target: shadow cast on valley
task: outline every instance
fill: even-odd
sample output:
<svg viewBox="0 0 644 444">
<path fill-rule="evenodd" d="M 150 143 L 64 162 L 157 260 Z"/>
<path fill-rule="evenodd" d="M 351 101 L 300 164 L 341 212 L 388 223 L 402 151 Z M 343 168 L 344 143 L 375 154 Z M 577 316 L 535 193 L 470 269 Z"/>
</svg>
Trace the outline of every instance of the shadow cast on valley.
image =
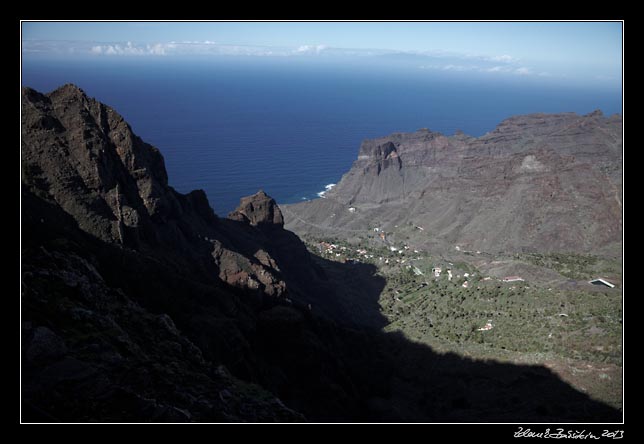
<svg viewBox="0 0 644 444">
<path fill-rule="evenodd" d="M 401 333 L 384 333 L 380 330 L 389 322 L 380 310 L 379 299 L 386 283 L 374 265 L 354 261 L 342 263 L 313 255 L 309 258 L 298 238 L 286 229 L 268 231 L 269 242 L 263 244 L 283 272 L 293 302 L 288 304 L 269 302 L 259 316 L 257 340 L 253 348 L 271 370 L 261 375 L 258 382 L 273 391 L 290 406 L 305 413 L 311 420 L 337 421 L 502 422 L 553 422 L 620 421 L 621 413 L 572 387 L 547 368 L 535 365 L 521 365 L 471 359 L 452 353 L 440 354 L 425 345 L 411 341 Z M 255 230 L 226 220 L 238 230 Z M 244 255 L 255 254 L 252 249 L 239 251 Z"/>
<path fill-rule="evenodd" d="M 95 420 L 194 421 L 266 420 L 266 416 L 254 416 L 261 393 L 242 403 L 238 416 L 225 416 L 235 392 L 229 387 L 222 389 L 220 363 L 235 377 L 256 384 L 278 396 L 286 406 L 303 414 L 309 422 L 619 422 L 621 412 L 591 398 L 567 384 L 545 367 L 479 361 L 452 354 L 440 354 L 397 333 L 382 333 L 386 321 L 377 304 L 385 282 L 373 265 L 335 262 L 308 256 L 296 236 L 286 230 L 265 232 L 222 219 L 218 230 L 232 238 L 241 232 L 270 242 L 263 243 L 292 292 L 285 298 L 264 298 L 257 304 L 257 294 L 203 276 L 200 272 L 186 275 L 185 267 L 174 267 L 151 256 L 106 243 L 79 230 L 73 219 L 59 208 L 29 193 L 23 195 L 23 396 L 25 421 L 83 420 L 85 413 Z M 257 239 L 236 247 L 240 255 L 256 254 Z"/>
<path fill-rule="evenodd" d="M 288 405 L 305 412 L 311 420 L 335 421 L 406 422 L 621 422 L 621 412 L 601 402 L 597 401 L 563 381 L 549 369 L 538 365 L 522 365 L 472 359 L 452 353 L 439 354 L 430 347 L 410 340 L 400 332 L 385 333 L 380 330 L 388 322 L 379 309 L 378 299 L 385 283 L 374 265 L 359 263 L 342 263 L 316 257 L 315 262 L 321 265 L 328 277 L 337 287 L 329 296 L 352 299 L 334 303 L 353 312 L 353 317 L 349 322 L 341 321 L 334 325 L 313 309 L 307 316 L 308 322 L 285 324 L 277 334 L 273 324 L 262 325 L 260 349 L 269 350 L 272 358 L 293 363 L 286 371 L 285 384 L 273 386 L 276 392 Z M 295 387 L 307 387 L 312 393 L 295 393 Z M 331 337 L 335 342 L 320 345 L 317 340 Z M 307 355 L 308 350 L 319 350 L 316 356 Z M 307 406 L 299 401 L 308 397 L 311 403 Z M 325 375 L 333 370 L 332 376 Z"/>
</svg>

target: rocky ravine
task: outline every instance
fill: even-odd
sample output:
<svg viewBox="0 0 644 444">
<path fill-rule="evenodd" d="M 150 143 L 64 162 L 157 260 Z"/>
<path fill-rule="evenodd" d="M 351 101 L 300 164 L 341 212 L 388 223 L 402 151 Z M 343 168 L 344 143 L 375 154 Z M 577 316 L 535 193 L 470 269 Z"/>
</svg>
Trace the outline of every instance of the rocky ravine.
<svg viewBox="0 0 644 444">
<path fill-rule="evenodd" d="M 83 420 L 303 420 L 303 416 L 283 406 L 280 401 L 259 387 L 246 386 L 216 365 L 223 364 L 244 379 L 271 385 L 285 379 L 284 373 L 259 355 L 271 353 L 273 316 L 286 318 L 283 329 L 303 323 L 313 297 L 317 313 L 333 306 L 321 296 L 333 293 L 325 273 L 314 265 L 303 243 L 293 234 L 283 229 L 282 215 L 274 200 L 262 192 L 244 199 L 229 220 L 217 218 L 200 189 L 183 196 L 170 187 L 160 151 L 140 140 L 117 112 L 91 98 L 75 85 L 66 85 L 46 95 L 24 87 L 22 94 L 22 212 L 24 399 L 28 419 Z M 132 379 L 128 375 L 145 366 L 145 376 Z M 254 351 L 256 334 L 262 337 L 261 351 Z M 85 391 L 98 379 L 103 382 L 89 391 Z"/>
<path fill-rule="evenodd" d="M 376 302 L 384 284 L 371 266 L 337 264 L 311 257 L 298 237 L 283 228 L 283 216 L 274 201 L 262 191 L 243 200 L 229 218 L 217 218 L 201 190 L 182 195 L 169 187 L 161 153 L 133 134 L 128 124 L 112 109 L 92 99 L 75 85 L 66 85 L 46 95 L 25 87 L 22 92 L 22 263 L 22 420 L 27 422 L 178 421 L 464 421 L 519 420 L 566 421 L 613 420 L 620 413 L 565 384 L 543 367 L 485 363 L 452 355 L 439 355 L 398 335 L 376 332 L 383 320 Z"/>
<path fill-rule="evenodd" d="M 617 115 L 605 117 L 599 111 L 583 116 L 573 114 L 537 114 L 513 117 L 504 121 L 493 131 L 477 139 L 460 133 L 449 137 L 426 130 L 410 133 L 400 133 L 364 142 L 351 169 L 324 198 L 289 206 L 285 210 L 287 227 L 300 234 L 330 234 L 349 237 L 354 233 L 377 227 L 394 232 L 405 226 L 412 242 L 420 246 L 452 248 L 456 245 L 465 250 L 490 252 L 535 251 L 543 252 L 564 251 L 620 256 L 621 251 L 622 203 L 622 118 Z"/>
<path fill-rule="evenodd" d="M 120 245 L 161 261 L 177 271 L 199 276 L 202 281 L 211 282 L 215 276 L 227 283 L 253 293 L 257 304 L 266 296 L 294 300 L 306 305 L 314 303 L 317 311 L 341 317 L 344 312 L 337 305 L 332 282 L 319 267 L 314 265 L 304 245 L 297 236 L 283 228 L 283 217 L 275 201 L 262 191 L 241 200 L 240 207 L 227 218 L 218 218 L 211 208 L 203 191 L 196 190 L 184 195 L 169 187 L 163 158 L 158 150 L 140 139 L 117 112 L 87 95 L 74 85 L 65 85 L 46 96 L 26 87 L 23 92 L 22 158 L 23 182 L 29 191 L 57 205 L 76 220 L 82 230 L 106 242 Z"/>
</svg>

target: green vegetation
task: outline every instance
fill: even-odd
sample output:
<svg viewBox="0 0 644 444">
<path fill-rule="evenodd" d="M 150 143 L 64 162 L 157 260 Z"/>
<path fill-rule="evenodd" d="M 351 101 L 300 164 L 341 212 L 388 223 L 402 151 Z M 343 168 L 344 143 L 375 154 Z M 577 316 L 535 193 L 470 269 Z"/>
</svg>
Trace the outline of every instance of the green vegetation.
<svg viewBox="0 0 644 444">
<path fill-rule="evenodd" d="M 394 246 L 398 251 L 391 251 L 390 245 L 377 248 L 361 247 L 334 239 L 325 241 L 309 240 L 307 244 L 314 253 L 333 260 L 370 262 L 378 267 L 378 274 L 385 277 L 386 283 L 379 300 L 381 312 L 389 321 L 385 332 L 400 332 L 410 339 L 430 346 L 438 352 L 452 352 L 473 358 L 536 364 L 553 363 L 564 373 L 569 372 L 574 383 L 588 388 L 589 392 L 617 406 L 621 403 L 619 376 L 622 360 L 622 296 L 618 289 L 584 289 L 580 287 L 542 287 L 532 282 L 506 282 L 485 276 L 474 265 L 461 261 L 449 261 L 445 258 L 404 248 L 404 244 Z M 515 259 L 554 270 L 570 279 L 587 280 L 598 275 L 618 277 L 621 282 L 621 265 L 616 261 L 580 254 L 533 254 L 515 255 Z M 322 246 L 329 244 L 336 245 L 330 253 Z M 432 271 L 436 266 L 442 269 L 437 278 Z M 492 329 L 481 330 L 489 322 Z M 452 280 L 448 279 L 447 269 L 452 272 Z"/>
<path fill-rule="evenodd" d="M 559 291 L 495 282 L 491 284 L 484 282 L 465 288 L 453 281 L 429 279 L 425 287 L 417 288 L 420 281 L 403 272 L 389 280 L 381 299 L 382 312 L 392 321 L 386 330 L 400 330 L 410 338 L 444 350 L 459 352 L 465 349 L 482 357 L 501 358 L 508 352 L 533 353 L 549 353 L 562 357 L 621 365 L 621 294 L 613 291 L 591 294 L 580 291 Z M 479 331 L 488 321 L 493 325 L 491 330 Z"/>
<path fill-rule="evenodd" d="M 617 261 L 596 257 L 598 256 L 569 253 L 551 253 L 547 254 L 532 253 L 528 254 L 518 255 L 514 258 L 542 267 L 551 269 L 556 271 L 560 274 L 571 279 L 580 280 L 592 279 L 600 275 L 611 275 L 620 274 L 621 265 Z"/>
</svg>

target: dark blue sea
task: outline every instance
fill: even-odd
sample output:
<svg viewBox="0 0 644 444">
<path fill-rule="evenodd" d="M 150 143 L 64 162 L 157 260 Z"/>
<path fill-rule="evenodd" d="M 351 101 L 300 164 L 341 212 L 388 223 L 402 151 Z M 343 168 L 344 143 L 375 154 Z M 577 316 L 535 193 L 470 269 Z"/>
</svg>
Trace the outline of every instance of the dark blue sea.
<svg viewBox="0 0 644 444">
<path fill-rule="evenodd" d="M 241 197 L 263 189 L 280 203 L 291 203 L 314 198 L 330 184 L 337 183 L 356 158 L 361 140 L 424 128 L 450 135 L 458 129 L 477 137 L 491 131 L 502 120 L 512 115 L 536 112 L 575 112 L 584 114 L 600 108 L 606 115 L 621 112 L 622 92 L 589 87 L 572 87 L 537 79 L 433 73 L 376 63 L 313 61 L 305 62 L 283 58 L 236 57 L 205 60 L 126 59 L 102 59 L 62 61 L 50 60 L 24 60 L 22 70 L 22 84 L 46 93 L 65 83 L 76 83 L 89 95 L 115 108 L 131 125 L 135 133 L 161 150 L 164 155 L 171 185 L 181 193 L 200 188 L 205 190 L 216 213 L 224 216 L 236 207 Z"/>
</svg>

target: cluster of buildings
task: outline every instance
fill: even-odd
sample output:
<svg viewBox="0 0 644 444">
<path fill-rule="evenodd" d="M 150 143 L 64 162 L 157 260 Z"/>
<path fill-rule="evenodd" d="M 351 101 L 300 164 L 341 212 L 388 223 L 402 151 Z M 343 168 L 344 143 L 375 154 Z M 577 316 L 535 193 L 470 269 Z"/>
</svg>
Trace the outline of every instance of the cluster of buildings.
<svg viewBox="0 0 644 444">
<path fill-rule="evenodd" d="M 345 246 L 339 246 L 339 245 L 323 241 L 318 242 L 318 252 L 337 258 L 342 262 L 349 262 L 353 261 L 357 258 L 369 259 L 373 259 L 374 255 L 369 253 L 367 249 L 360 248 L 353 250 L 350 249 Z M 352 257 L 350 255 L 355 252 L 356 258 Z M 382 260 L 382 257 L 378 259 Z"/>
</svg>

